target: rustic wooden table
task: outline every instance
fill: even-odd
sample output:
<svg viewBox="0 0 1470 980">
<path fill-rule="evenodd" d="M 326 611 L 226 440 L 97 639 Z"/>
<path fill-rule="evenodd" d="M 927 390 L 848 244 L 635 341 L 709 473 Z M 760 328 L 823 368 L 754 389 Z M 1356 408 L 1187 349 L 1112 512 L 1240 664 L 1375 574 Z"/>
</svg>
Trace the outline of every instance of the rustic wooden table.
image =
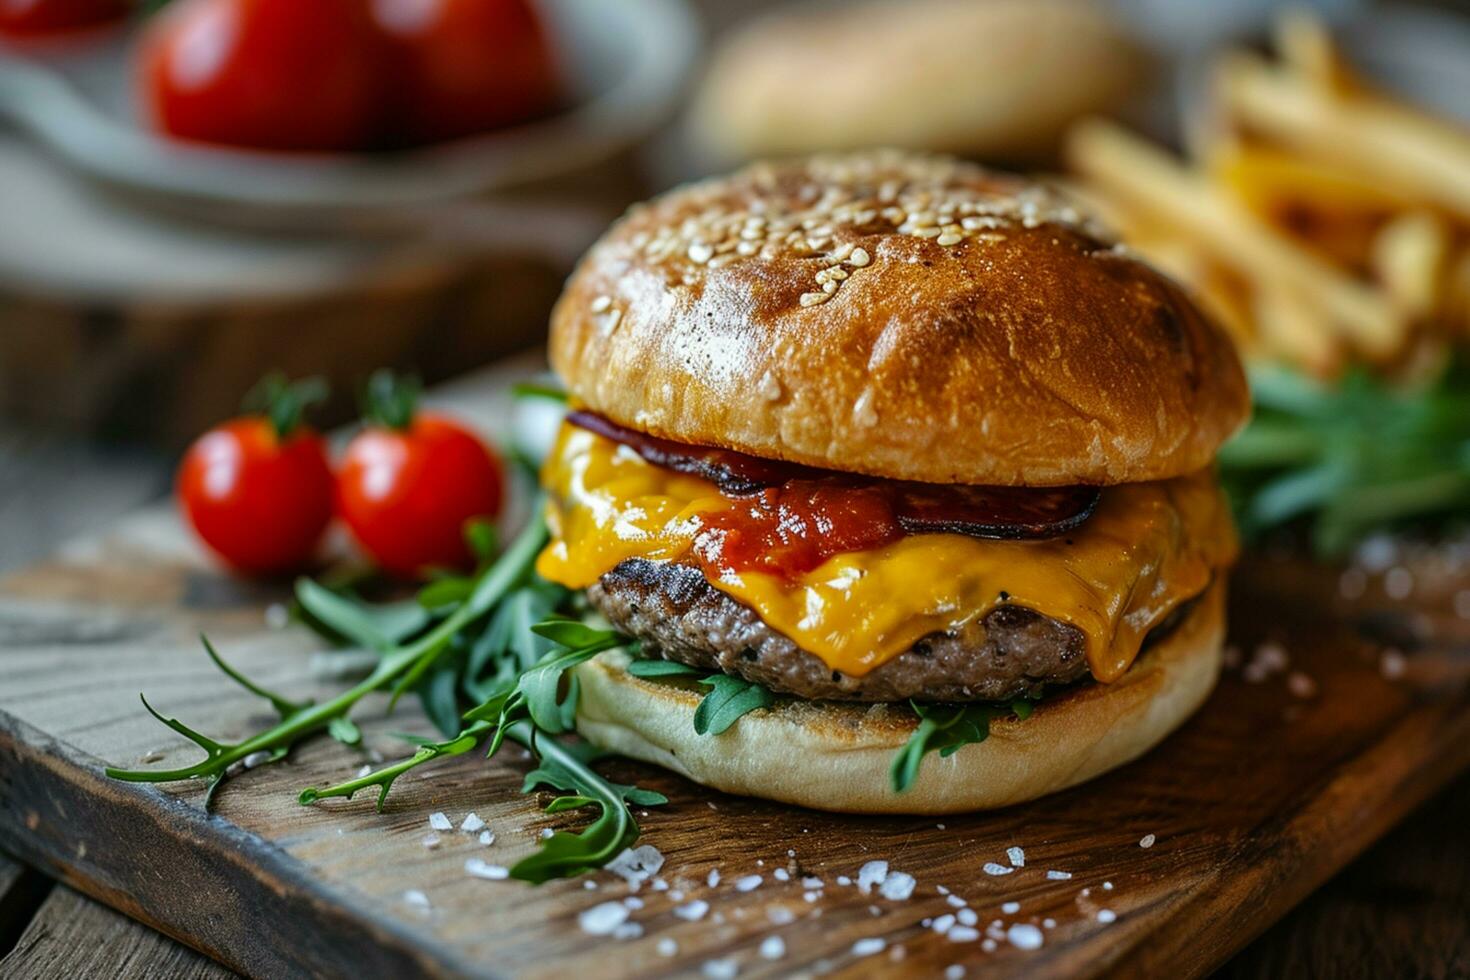
<svg viewBox="0 0 1470 980">
<path fill-rule="evenodd" d="M 1299 976 L 1368 977 L 1450 977 L 1470 974 L 1470 890 L 1470 777 L 1451 786 L 1226 965 L 1219 975 L 1228 978 Z M 63 539 L 103 527 L 115 517 L 167 492 L 169 460 L 154 454 L 101 449 L 46 436 L 0 429 L 0 570 L 11 569 L 41 557 Z M 0 854 L 0 977 L 226 977 L 232 974 L 189 949 Z"/>
</svg>

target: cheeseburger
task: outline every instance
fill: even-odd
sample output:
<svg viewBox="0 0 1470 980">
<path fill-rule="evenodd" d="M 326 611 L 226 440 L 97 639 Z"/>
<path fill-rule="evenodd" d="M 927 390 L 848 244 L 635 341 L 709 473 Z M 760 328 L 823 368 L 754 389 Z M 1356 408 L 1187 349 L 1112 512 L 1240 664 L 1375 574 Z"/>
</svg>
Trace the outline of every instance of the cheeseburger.
<svg viewBox="0 0 1470 980">
<path fill-rule="evenodd" d="M 1207 698 L 1219 671 L 1226 573 L 1238 547 L 1211 460 L 1247 414 L 1247 389 L 1230 341 L 1181 291 L 1046 188 L 950 159 L 879 152 L 766 164 L 676 190 L 630 211 L 581 260 L 553 314 L 549 354 L 572 402 L 544 471 L 551 541 L 536 566 L 543 577 L 579 591 L 612 626 L 636 642 L 577 667 L 579 733 L 602 748 L 658 764 L 717 789 L 845 812 L 941 813 L 1007 805 L 1078 783 L 1139 756 L 1184 721 Z M 716 735 L 694 718 L 708 690 L 755 691 L 755 705 Z M 649 659 L 689 665 L 662 672 L 634 669 Z"/>
</svg>

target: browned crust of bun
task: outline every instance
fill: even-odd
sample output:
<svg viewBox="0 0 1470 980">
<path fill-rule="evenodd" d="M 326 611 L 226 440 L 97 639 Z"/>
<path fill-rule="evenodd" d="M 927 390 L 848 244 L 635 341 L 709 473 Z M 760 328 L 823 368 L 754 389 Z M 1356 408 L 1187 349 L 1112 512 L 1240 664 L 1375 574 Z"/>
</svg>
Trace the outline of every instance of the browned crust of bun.
<svg viewBox="0 0 1470 980">
<path fill-rule="evenodd" d="M 1229 340 L 1174 283 L 1124 249 L 1107 243 L 1098 229 L 1044 188 L 948 159 L 884 151 L 761 165 L 671 192 L 631 211 L 585 255 L 553 313 L 549 357 L 576 399 L 622 424 L 677 440 L 889 478 L 1004 485 L 1114 484 L 1174 477 L 1203 468 L 1247 414 L 1248 400 L 1241 368 Z"/>
<path fill-rule="evenodd" d="M 862 813 L 940 814 L 1004 807 L 1076 785 L 1135 759 L 1164 739 L 1204 703 L 1218 678 L 1224 632 L 1225 583 L 1220 579 L 1207 590 L 1177 629 L 1152 646 L 1116 683 L 1088 684 L 1041 701 L 1029 719 L 993 722 L 988 740 L 964 746 L 948 758 L 926 755 L 914 785 L 901 795 L 890 789 L 888 767 L 917 724 L 912 713 L 899 706 L 780 699 L 772 708 L 753 711 L 717 737 L 696 735 L 692 720 L 700 695 L 678 684 L 639 679 L 625 672 L 626 653 L 605 654 L 576 668 L 580 684 L 577 730 L 604 749 L 666 767 L 702 784 L 728 792 L 762 797 L 817 809 Z"/>
</svg>

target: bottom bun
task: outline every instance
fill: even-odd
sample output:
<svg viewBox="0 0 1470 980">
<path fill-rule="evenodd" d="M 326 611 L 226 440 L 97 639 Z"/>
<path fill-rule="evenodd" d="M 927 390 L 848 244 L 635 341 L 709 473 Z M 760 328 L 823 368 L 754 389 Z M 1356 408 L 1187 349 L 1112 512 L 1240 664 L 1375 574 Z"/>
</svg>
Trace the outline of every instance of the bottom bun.
<svg viewBox="0 0 1470 980">
<path fill-rule="evenodd" d="M 892 791 L 888 769 L 918 722 L 907 706 L 807 701 L 782 698 L 771 708 L 748 713 L 718 737 L 695 733 L 692 719 L 702 690 L 690 682 L 654 681 L 633 677 L 624 670 L 629 658 L 621 650 L 605 654 L 576 668 L 581 690 L 577 720 L 578 733 L 604 749 L 665 767 L 699 783 L 730 793 L 756 796 L 817 809 L 856 813 L 941 814 L 1004 807 L 1070 787 L 1135 759 L 1162 740 L 1202 705 L 1218 678 L 1224 631 L 1224 582 L 1216 581 L 1175 629 L 1145 652 L 1121 679 L 1111 684 L 1089 683 L 1043 700 L 1027 720 L 995 720 L 985 742 L 966 745 L 947 758 L 927 754 L 914 784 L 902 794 Z"/>
</svg>

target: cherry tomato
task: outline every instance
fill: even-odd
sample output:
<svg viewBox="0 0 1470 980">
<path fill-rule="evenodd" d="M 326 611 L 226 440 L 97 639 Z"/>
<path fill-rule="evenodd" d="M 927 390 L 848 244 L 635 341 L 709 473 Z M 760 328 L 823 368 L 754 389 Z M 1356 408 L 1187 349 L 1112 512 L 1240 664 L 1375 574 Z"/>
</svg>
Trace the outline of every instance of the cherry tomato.
<svg viewBox="0 0 1470 980">
<path fill-rule="evenodd" d="M 416 577 L 433 568 L 467 568 L 474 560 L 465 539 L 466 526 L 475 518 L 494 519 L 500 512 L 503 496 L 502 468 L 496 456 L 471 431 L 445 416 L 412 411 L 412 394 L 399 394 L 397 402 L 379 397 L 369 413 L 371 423 L 349 443 L 337 474 L 337 510 L 364 550 L 386 570 L 403 577 Z M 389 385 L 381 376 L 374 381 L 380 396 Z"/>
<path fill-rule="evenodd" d="M 552 57 L 540 19 L 528 0 L 372 0 L 372 12 L 392 47 L 394 138 L 410 144 L 430 143 L 471 135 L 525 120 L 548 110 L 558 97 Z"/>
<path fill-rule="evenodd" d="M 391 82 L 384 73 L 384 47 L 362 0 L 174 0 L 153 22 L 141 46 L 139 69 L 140 99 L 154 126 L 168 134 L 189 140 L 275 150 L 330 151 L 364 148 L 375 135 L 383 85 Z"/>
<path fill-rule="evenodd" d="M 75 30 L 117 19 L 127 14 L 133 7 L 131 0 L 0 0 L 0 34 L 17 36 L 49 34 Z"/>
<path fill-rule="evenodd" d="M 291 403 L 278 401 L 264 414 L 236 418 L 208 432 L 193 444 L 182 461 L 177 478 L 177 495 L 184 514 L 201 539 L 230 566 L 249 574 L 275 574 L 302 568 L 313 556 L 332 516 L 334 485 L 323 438 L 298 420 L 311 389 L 276 384 L 271 390 Z"/>
</svg>

